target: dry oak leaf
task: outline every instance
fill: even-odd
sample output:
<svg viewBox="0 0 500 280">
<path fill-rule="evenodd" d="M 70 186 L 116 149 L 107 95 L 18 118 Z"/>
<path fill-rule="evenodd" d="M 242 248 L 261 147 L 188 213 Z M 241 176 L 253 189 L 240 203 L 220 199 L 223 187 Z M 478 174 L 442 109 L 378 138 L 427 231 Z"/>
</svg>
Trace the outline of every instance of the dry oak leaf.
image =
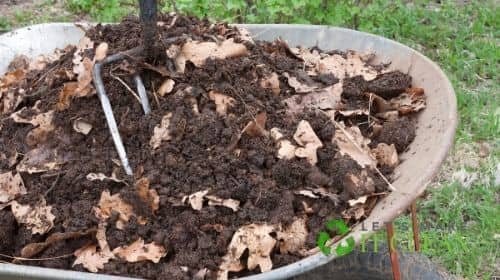
<svg viewBox="0 0 500 280">
<path fill-rule="evenodd" d="M 159 206 L 160 198 L 156 190 L 152 189 L 150 189 L 150 184 L 148 179 L 146 178 L 140 178 L 136 183 L 136 187 L 138 192 L 138 196 L 140 197 L 142 201 L 148 205 L 153 212 L 159 209 Z"/>
<path fill-rule="evenodd" d="M 252 270 L 259 266 L 262 273 L 272 269 L 272 262 L 270 255 L 277 241 L 269 234 L 276 231 L 276 227 L 272 225 L 262 224 L 251 224 L 242 227 L 237 230 L 233 236 L 227 250 L 227 254 L 222 258 L 222 262 L 219 269 L 218 279 L 227 279 L 228 275 L 228 272 L 237 272 L 242 270 L 245 268 L 240 259 L 248 249 L 248 258 L 246 266 L 248 270 Z"/>
<path fill-rule="evenodd" d="M 318 161 L 316 152 L 319 147 L 320 149 L 323 145 L 320 139 L 316 135 L 313 129 L 309 123 L 305 120 L 301 120 L 298 125 L 296 131 L 294 135 L 294 139 L 301 147 L 297 148 L 295 152 L 295 156 L 302 158 L 306 158 L 311 165 L 315 165 Z"/>
<path fill-rule="evenodd" d="M 280 93 L 281 89 L 280 88 L 280 82 L 277 73 L 274 72 L 265 77 L 260 81 L 260 86 L 265 89 L 269 89 L 276 95 Z"/>
<path fill-rule="evenodd" d="M 221 206 L 229 208 L 233 210 L 233 212 L 234 212 L 238 211 L 240 203 L 240 201 L 232 199 L 226 199 L 220 198 L 216 196 L 210 195 L 206 195 L 205 197 L 208 201 L 208 205 L 211 206 Z"/>
<path fill-rule="evenodd" d="M 307 108 L 319 109 L 324 110 L 332 109 L 336 110 L 340 109 L 343 105 L 341 101 L 342 87 L 342 83 L 339 82 L 331 86 L 326 87 L 322 89 L 317 90 L 304 95 L 295 95 L 288 98 L 283 101 L 287 106 L 290 113 L 295 114 L 303 112 Z"/>
<path fill-rule="evenodd" d="M 270 131 L 271 138 L 275 141 L 276 141 L 278 149 L 277 156 L 280 159 L 291 159 L 295 157 L 295 152 L 297 148 L 296 146 L 292 144 L 289 140 L 283 138 L 283 135 L 278 128 L 272 128 Z"/>
<path fill-rule="evenodd" d="M 405 115 L 423 110 L 426 106 L 426 102 L 424 93 L 424 89 L 420 88 L 413 87 L 408 89 L 397 97 L 393 98 L 389 101 L 392 107 L 398 110 L 399 114 Z"/>
<path fill-rule="evenodd" d="M 324 58 L 318 63 L 317 68 L 318 72 L 324 74 L 332 74 L 340 80 L 342 80 L 347 77 L 352 77 L 360 75 L 367 81 L 373 80 L 377 77 L 378 73 L 374 68 L 368 65 L 364 59 L 364 57 L 353 51 L 348 51 L 345 58 L 340 55 L 336 54 Z"/>
<path fill-rule="evenodd" d="M 57 242 L 69 239 L 75 239 L 84 236 L 96 233 L 96 228 L 92 228 L 94 229 L 89 229 L 84 231 L 70 232 L 59 232 L 51 234 L 44 242 L 35 243 L 31 243 L 23 247 L 21 251 L 21 257 L 26 258 L 30 258 L 33 256 L 38 254 L 43 251 L 48 247 L 53 244 Z"/>
<path fill-rule="evenodd" d="M 359 173 L 355 174 L 351 173 L 346 173 L 344 180 L 344 185 L 346 192 L 352 196 L 350 197 L 357 198 L 361 196 L 369 195 L 375 192 L 375 184 L 373 180 L 369 175 L 365 168 Z"/>
<path fill-rule="evenodd" d="M 266 130 L 265 127 L 267 119 L 267 115 L 266 112 L 261 112 L 256 116 L 254 120 L 249 122 L 245 127 L 242 132 L 247 134 L 252 137 L 259 136 L 266 136 L 269 134 Z"/>
<path fill-rule="evenodd" d="M 291 253 L 299 253 L 303 249 L 305 249 L 305 243 L 307 238 L 308 232 L 306 224 L 306 220 L 304 218 L 300 218 L 293 221 L 292 224 L 283 230 L 277 232 L 277 238 L 279 241 L 279 247 L 280 253 L 284 254 Z"/>
<path fill-rule="evenodd" d="M 97 251 L 97 246 L 95 245 L 89 244 L 75 251 L 74 254 L 76 258 L 73 264 L 73 266 L 80 264 L 86 269 L 91 272 L 95 273 L 104 268 L 104 264 L 108 263 L 114 256 L 111 252 L 108 253 L 100 251 Z"/>
<path fill-rule="evenodd" d="M 15 174 L 15 175 L 11 172 L 8 172 L 0 174 L 0 204 L 10 202 L 18 197 L 27 193 L 25 186 L 20 174 Z"/>
<path fill-rule="evenodd" d="M 19 123 L 30 124 L 36 127 L 27 134 L 26 139 L 27 144 L 31 146 L 35 146 L 37 144 L 45 141 L 49 133 L 53 131 L 55 128 L 52 122 L 54 115 L 54 109 L 43 113 L 42 114 L 38 108 L 40 101 L 38 101 L 33 108 L 27 108 L 25 107 L 18 111 L 11 114 L 10 116 L 14 122 Z M 22 117 L 23 114 L 26 114 L 26 111 L 32 111 L 38 114 L 32 116 L 28 118 Z"/>
<path fill-rule="evenodd" d="M 187 61 L 191 61 L 195 66 L 200 67 L 205 63 L 206 59 L 210 58 L 215 59 L 222 59 L 238 57 L 248 55 L 248 51 L 244 44 L 239 43 L 235 43 L 233 38 L 224 41 L 219 45 L 214 42 L 202 42 L 194 41 L 186 42 L 182 47 L 179 54 L 176 56 L 175 61 L 176 67 L 178 71 L 183 73 L 185 69 L 185 65 Z"/>
<path fill-rule="evenodd" d="M 42 198 L 40 203 L 33 207 L 29 205 L 22 205 L 13 200 L 11 203 L 11 208 L 12 212 L 18 223 L 23 224 L 29 229 L 31 230 L 32 234 L 43 234 L 47 232 L 54 226 L 54 222 L 55 216 L 51 212 L 52 206 L 46 206 L 46 201 Z"/>
<path fill-rule="evenodd" d="M 171 139 L 170 130 L 169 131 L 170 122 L 172 117 L 172 113 L 170 112 L 163 116 L 163 117 L 160 124 L 154 127 L 153 135 L 149 142 L 153 149 L 158 149 L 156 148 L 160 147 L 162 141 L 167 141 Z"/>
<path fill-rule="evenodd" d="M 217 92 L 213 90 L 209 92 L 209 99 L 213 101 L 215 101 L 214 102 L 216 106 L 216 112 L 220 115 L 226 115 L 227 109 L 235 104 L 235 99 L 226 95 Z"/>
<path fill-rule="evenodd" d="M 310 86 L 306 84 L 302 83 L 295 77 L 290 76 L 286 71 L 284 74 L 283 72 L 283 76 L 287 78 L 289 86 L 293 88 L 294 89 L 296 93 L 308 93 L 317 90 L 317 87 L 315 86 Z"/>
<path fill-rule="evenodd" d="M 140 238 L 128 246 L 122 246 L 118 247 L 113 250 L 113 254 L 118 257 L 123 259 L 130 263 L 143 261 L 148 260 L 158 264 L 159 260 L 167 254 L 167 250 L 163 246 L 157 245 L 153 242 L 148 244 L 144 244 L 144 239 Z"/>
<path fill-rule="evenodd" d="M 64 164 L 66 161 L 58 152 L 57 150 L 48 148 L 44 146 L 42 146 L 31 150 L 27 153 L 24 156 L 20 163 L 16 167 L 17 172 L 26 172 L 30 174 L 44 172 L 54 170 L 58 170 L 62 164 Z"/>
<path fill-rule="evenodd" d="M 99 220 L 104 221 L 111 217 L 112 212 L 118 212 L 119 216 L 116 222 L 116 227 L 119 229 L 123 229 L 131 217 L 135 215 L 133 211 L 133 207 L 129 204 L 123 201 L 120 197 L 119 193 L 110 196 L 110 191 L 106 190 L 101 193 L 100 201 L 99 201 L 98 207 L 94 207 L 94 211 L 96 216 Z"/>
<path fill-rule="evenodd" d="M 397 166 L 399 162 L 397 151 L 394 144 L 389 145 L 385 143 L 379 143 L 375 148 L 371 149 L 371 152 L 377 160 L 377 161 L 381 166 L 385 166 L 393 168 Z"/>
<path fill-rule="evenodd" d="M 338 124 L 341 129 L 336 129 L 333 139 L 334 143 L 336 143 L 339 148 L 341 155 L 347 155 L 355 161 L 362 167 L 376 167 L 376 162 L 371 156 L 370 149 L 367 145 L 370 143 L 370 139 L 364 137 L 360 130 L 357 126 L 346 127 L 343 122 L 339 122 Z"/>
<path fill-rule="evenodd" d="M 77 132 L 86 135 L 88 135 L 92 129 L 92 125 L 86 122 L 81 118 L 77 118 L 73 123 L 73 129 Z"/>
<path fill-rule="evenodd" d="M 173 79 L 166 79 L 162 84 L 158 90 L 158 94 L 163 97 L 164 96 L 169 93 L 172 92 L 173 88 L 174 88 L 175 82 Z"/>
<path fill-rule="evenodd" d="M 359 198 L 355 199 L 348 200 L 349 207 L 350 206 L 352 207 L 358 204 L 362 204 L 366 203 L 366 202 L 368 198 L 368 196 L 366 195 L 364 196 L 360 196 Z"/>
</svg>

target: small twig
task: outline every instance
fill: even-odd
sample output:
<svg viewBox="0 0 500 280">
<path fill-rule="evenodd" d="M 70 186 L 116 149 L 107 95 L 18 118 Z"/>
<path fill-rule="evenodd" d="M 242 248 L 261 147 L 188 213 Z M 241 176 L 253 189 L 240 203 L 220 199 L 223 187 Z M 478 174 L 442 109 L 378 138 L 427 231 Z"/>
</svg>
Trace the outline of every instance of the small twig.
<svg viewBox="0 0 500 280">
<path fill-rule="evenodd" d="M 74 255 L 71 253 L 69 254 L 54 257 L 40 258 L 30 258 L 16 257 L 3 254 L 0 254 L 1 257 L 3 257 L 15 260 L 26 261 L 42 261 L 58 259 L 62 258 L 66 258 Z"/>
<path fill-rule="evenodd" d="M 122 79 L 117 76 L 115 76 L 110 70 L 110 76 L 112 77 L 121 83 L 135 98 L 140 104 L 141 102 L 141 101 L 139 97 Z"/>
<path fill-rule="evenodd" d="M 60 174 L 62 173 L 59 173 L 49 189 L 46 190 L 43 196 L 43 197 L 47 197 L 47 196 L 54 188 L 57 184 L 60 178 Z"/>
<path fill-rule="evenodd" d="M 52 173 L 44 174 L 39 177 L 44 179 L 52 177 L 62 175 L 60 174 L 64 174 L 68 171 L 63 170 L 63 171 Z"/>
<path fill-rule="evenodd" d="M 159 108 L 160 108 L 160 104 L 159 101 L 155 87 L 154 83 L 151 80 L 151 88 L 153 89 L 152 93 L 153 91 L 153 95 L 156 103 L 158 107 Z"/>
</svg>

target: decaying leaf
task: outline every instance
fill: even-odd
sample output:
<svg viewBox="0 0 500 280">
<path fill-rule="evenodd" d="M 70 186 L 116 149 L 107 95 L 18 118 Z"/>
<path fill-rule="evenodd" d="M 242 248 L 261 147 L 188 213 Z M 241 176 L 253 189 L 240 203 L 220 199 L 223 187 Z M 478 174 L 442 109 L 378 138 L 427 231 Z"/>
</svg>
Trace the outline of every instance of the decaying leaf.
<svg viewBox="0 0 500 280">
<path fill-rule="evenodd" d="M 274 72 L 265 77 L 260 81 L 260 85 L 262 88 L 269 89 L 275 94 L 279 94 L 281 90 L 280 87 L 280 82 L 277 73 Z"/>
<path fill-rule="evenodd" d="M 271 138 L 276 141 L 278 149 L 277 156 L 280 159 L 291 159 L 295 157 L 295 154 L 297 147 L 290 142 L 290 141 L 283 138 L 283 134 L 280 132 L 278 128 L 272 128 L 270 132 Z"/>
<path fill-rule="evenodd" d="M 160 198 L 156 190 L 150 188 L 149 180 L 146 178 L 140 178 L 136 183 L 136 187 L 138 192 L 138 196 L 140 197 L 142 201 L 148 205 L 153 212 L 159 209 L 159 206 Z"/>
<path fill-rule="evenodd" d="M 26 258 L 30 258 L 38 254 L 43 251 L 51 245 L 57 242 L 69 239 L 74 239 L 93 234 L 97 231 L 94 227 L 93 229 L 89 229 L 84 231 L 70 232 L 59 232 L 51 234 L 44 242 L 35 243 L 31 243 L 23 247 L 21 251 L 21 257 Z"/>
<path fill-rule="evenodd" d="M 71 99 L 75 94 L 76 91 L 78 87 L 78 83 L 76 82 L 66 82 L 68 83 L 64 83 L 63 87 L 59 94 L 59 100 L 56 105 L 56 108 L 60 111 L 65 109 L 69 107 Z"/>
<path fill-rule="evenodd" d="M 79 118 L 73 122 L 73 129 L 77 132 L 86 135 L 88 135 L 92 129 L 92 125 L 86 122 L 81 118 Z"/>
<path fill-rule="evenodd" d="M 94 207 L 94 211 L 96 216 L 99 220 L 104 221 L 111 217 L 112 212 L 118 212 L 119 216 L 116 222 L 116 227 L 119 229 L 123 229 L 131 217 L 135 215 L 133 211 L 133 207 L 129 204 L 123 201 L 120 197 L 119 193 L 110 196 L 110 191 L 106 190 L 101 193 L 100 201 L 99 201 L 98 207 Z"/>
<path fill-rule="evenodd" d="M 368 146 L 370 139 L 364 137 L 361 132 L 357 126 L 346 127 L 342 122 L 337 123 L 341 129 L 337 129 L 333 139 L 339 148 L 341 155 L 347 155 L 355 161 L 362 167 L 376 167 L 376 161 L 371 157 L 370 150 Z"/>
<path fill-rule="evenodd" d="M 166 79 L 162 84 L 158 90 L 158 94 L 161 96 L 164 96 L 169 93 L 172 92 L 173 88 L 174 88 L 175 82 L 173 79 Z"/>
<path fill-rule="evenodd" d="M 44 172 L 52 170 L 56 170 L 60 168 L 60 166 L 67 161 L 59 154 L 57 150 L 53 149 L 43 146 L 31 150 L 23 156 L 25 157 L 20 162 L 16 167 L 17 172 L 26 172 L 30 174 Z"/>
<path fill-rule="evenodd" d="M 100 180 L 98 181 L 110 180 L 119 183 L 123 183 L 127 184 L 126 181 L 118 178 L 114 172 L 110 175 L 112 176 L 106 176 L 105 174 L 101 173 L 91 173 L 87 174 L 86 179 L 90 181 Z"/>
<path fill-rule="evenodd" d="M 233 38 L 224 41 L 219 45 L 214 42 L 202 42 L 194 41 L 186 42 L 182 47 L 179 53 L 175 59 L 176 67 L 179 72 L 184 72 L 186 61 L 191 61 L 195 66 L 199 67 L 203 66 L 207 58 L 218 59 L 222 59 L 238 57 L 247 55 L 248 51 L 244 44 L 234 42 Z"/>
<path fill-rule="evenodd" d="M 140 238 L 128 246 L 117 247 L 113 250 L 113 254 L 127 261 L 132 263 L 137 262 L 148 260 L 158 264 L 159 260 L 167 254 L 167 250 L 161 245 L 157 245 L 153 242 L 148 244 L 144 244 L 144 239 Z"/>
<path fill-rule="evenodd" d="M 301 147 L 297 148 L 295 152 L 295 156 L 302 158 L 306 158 L 311 165 L 315 165 L 318 161 L 316 152 L 319 147 L 320 149 L 323 145 L 320 139 L 316 135 L 314 131 L 309 122 L 303 120 L 298 123 L 297 129 L 294 135 L 294 139 Z"/>
<path fill-rule="evenodd" d="M 364 215 L 365 217 L 365 210 L 362 204 L 358 204 L 354 206 L 343 211 L 342 213 L 342 217 L 347 220 L 354 219 L 352 220 L 359 221 Z"/>
<path fill-rule="evenodd" d="M 316 86 L 310 86 L 306 84 L 302 83 L 295 77 L 290 76 L 286 71 L 284 74 L 283 72 L 283 76 L 287 78 L 289 86 L 293 88 L 294 88 L 295 92 L 298 93 L 308 93 L 314 91 L 318 89 Z"/>
<path fill-rule="evenodd" d="M 30 124 L 36 127 L 30 131 L 27 135 L 26 140 L 27 144 L 31 146 L 44 142 L 47 138 L 48 134 L 54 130 L 55 128 L 52 122 L 54 114 L 54 109 L 41 114 L 38 108 L 40 102 L 37 102 L 34 107 L 29 109 L 25 107 L 18 111 L 10 115 L 13 121 L 17 123 L 21 123 Z M 32 111 L 33 115 L 27 118 L 21 116 L 28 111 Z"/>
<path fill-rule="evenodd" d="M 106 58 L 109 46 L 108 45 L 106 42 L 101 42 L 96 49 L 94 58 L 94 62 L 98 62 Z"/>
<path fill-rule="evenodd" d="M 326 87 L 322 89 L 317 90 L 304 95 L 295 95 L 288 98 L 283 101 L 287 106 L 290 113 L 295 114 L 303 112 L 307 108 L 326 110 L 332 109 L 336 110 L 341 109 L 343 105 L 341 101 L 342 87 L 342 83 L 338 83 L 331 86 Z"/>
<path fill-rule="evenodd" d="M 408 89 L 403 93 L 396 97 L 391 99 L 390 103 L 392 107 L 398 110 L 401 115 L 405 115 L 423 110 L 426 106 L 426 102 L 424 92 L 422 88 L 413 87 Z"/>
<path fill-rule="evenodd" d="M 247 134 L 252 137 L 259 136 L 266 136 L 269 134 L 266 130 L 265 127 L 267 119 L 267 115 L 266 112 L 261 112 L 256 116 L 254 120 L 249 122 L 245 127 L 242 132 Z"/>
<path fill-rule="evenodd" d="M 270 255 L 277 241 L 269 234 L 276 231 L 276 227 L 272 225 L 262 224 L 251 224 L 242 227 L 237 230 L 233 236 L 227 250 L 227 254 L 223 258 L 222 262 L 219 268 L 219 272 L 218 279 L 227 279 L 228 275 L 228 272 L 237 272 L 242 270 L 245 268 L 240 259 L 244 253 L 248 250 L 248 258 L 246 266 L 248 270 L 252 270 L 259 266 L 262 273 L 272 269 L 272 262 Z"/>
<path fill-rule="evenodd" d="M 336 206 L 340 201 L 338 195 L 329 191 L 323 187 L 318 187 L 316 188 L 310 188 L 303 190 L 296 191 L 295 193 L 304 196 L 312 198 L 317 198 L 324 197 L 329 198 Z"/>
<path fill-rule="evenodd" d="M 160 145 L 162 141 L 167 141 L 171 139 L 170 130 L 169 131 L 170 121 L 172 117 L 172 113 L 169 112 L 162 118 L 161 123 L 154 128 L 153 135 L 150 141 L 150 145 L 153 149 L 157 149 Z"/>
<path fill-rule="evenodd" d="M 14 175 L 12 172 L 7 172 L 0 174 L 0 204 L 10 202 L 18 197 L 27 193 L 25 188 L 24 183 L 19 173 Z"/>
<path fill-rule="evenodd" d="M 394 144 L 388 145 L 384 143 L 379 143 L 376 148 L 372 149 L 371 148 L 371 152 L 377 160 L 378 163 L 382 166 L 386 166 L 392 168 L 396 167 L 398 165 L 399 161 L 397 151 Z"/>
<path fill-rule="evenodd" d="M 355 174 L 351 173 L 347 173 L 345 176 L 344 181 L 345 190 L 349 193 L 351 197 L 356 198 L 366 195 L 372 194 L 375 190 L 375 184 L 372 178 L 368 174 L 365 168 L 359 173 Z"/>
<path fill-rule="evenodd" d="M 100 250 L 98 251 L 96 245 L 86 245 L 74 252 L 76 259 L 72 266 L 80 264 L 89 271 L 93 272 L 97 272 L 99 269 L 103 269 L 105 264 L 115 257 L 111 251 L 106 237 L 106 223 L 100 221 L 96 234 L 96 238 L 99 244 Z"/>
<path fill-rule="evenodd" d="M 295 193 L 300 195 L 305 196 L 307 197 L 316 199 L 320 197 L 321 196 L 319 196 L 315 194 L 310 190 L 299 190 L 301 191 L 296 191 Z"/>
<path fill-rule="evenodd" d="M 213 101 L 215 101 L 214 102 L 216 106 L 216 112 L 220 115 L 226 115 L 227 109 L 235 104 L 235 100 L 233 98 L 215 91 L 210 91 L 209 94 L 209 99 Z"/>
<path fill-rule="evenodd" d="M 352 207 L 358 204 L 362 204 L 366 203 L 368 196 L 366 195 L 364 196 L 360 196 L 359 198 L 355 199 L 348 200 L 349 207 L 350 206 Z"/>
<path fill-rule="evenodd" d="M 238 200 L 230 199 L 226 199 L 220 198 L 216 196 L 210 195 L 205 196 L 205 197 L 208 201 L 208 205 L 211 206 L 221 206 L 226 207 L 231 209 L 235 212 L 238 211 L 240 202 Z"/>
<path fill-rule="evenodd" d="M 306 224 L 306 220 L 303 218 L 299 218 L 292 222 L 292 224 L 283 230 L 278 232 L 277 233 L 277 238 L 279 241 L 279 247 L 280 253 L 284 254 L 291 253 L 297 253 L 304 249 L 305 249 L 305 244 L 307 237 L 308 233 Z"/>
<path fill-rule="evenodd" d="M 54 222 L 55 216 L 51 212 L 52 206 L 47 206 L 45 199 L 42 198 L 39 204 L 33 207 L 29 205 L 22 205 L 14 201 L 11 202 L 11 206 L 12 212 L 18 223 L 23 224 L 29 229 L 31 230 L 32 234 L 43 234 L 47 232 L 54 226 Z"/>
<path fill-rule="evenodd" d="M 189 203 L 190 205 L 193 209 L 198 211 L 202 209 L 203 205 L 204 198 L 208 193 L 210 191 L 208 188 L 207 190 L 196 192 L 188 196 L 184 196 L 182 199 L 182 202 L 185 203 Z"/>
</svg>

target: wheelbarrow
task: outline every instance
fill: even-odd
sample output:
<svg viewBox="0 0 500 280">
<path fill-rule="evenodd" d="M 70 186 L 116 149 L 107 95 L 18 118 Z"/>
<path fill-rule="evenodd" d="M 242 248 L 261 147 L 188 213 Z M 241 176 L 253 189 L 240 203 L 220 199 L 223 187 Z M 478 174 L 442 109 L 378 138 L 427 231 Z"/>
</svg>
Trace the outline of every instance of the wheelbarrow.
<svg viewBox="0 0 500 280">
<path fill-rule="evenodd" d="M 401 158 L 402 163 L 396 168 L 393 185 L 397 191 L 391 193 L 378 203 L 367 219 L 361 224 L 353 228 L 351 232 L 340 241 L 332 245 L 333 250 L 344 241 L 352 237 L 357 244 L 371 234 L 380 229 L 387 228 L 390 237 L 393 231 L 392 221 L 410 207 L 415 211 L 414 202 L 424 191 L 438 171 L 453 143 L 457 120 L 456 98 L 451 84 L 441 69 L 432 61 L 418 52 L 397 42 L 375 35 L 342 28 L 309 25 L 262 24 L 243 24 L 238 26 L 246 28 L 255 39 L 271 41 L 279 37 L 293 46 L 298 45 L 309 47 L 316 46 L 325 50 L 354 50 L 360 52 L 371 51 L 376 54 L 378 62 L 391 62 L 389 68 L 411 74 L 415 86 L 424 88 L 426 94 L 427 108 L 418 115 L 418 125 L 415 139 Z M 23 28 L 0 36 L 0 74 L 5 72 L 10 61 L 19 53 L 32 58 L 42 54 L 49 54 L 57 48 L 61 49 L 70 44 L 76 44 L 84 34 L 80 28 L 71 23 L 48 23 Z M 128 278 L 71 271 L 67 271 L 11 264 L 0 264 L 0 279 L 126 279 Z M 248 280 L 273 279 L 284 279 L 299 275 L 328 263 L 338 256 L 334 254 L 328 255 L 318 253 L 291 264 L 263 273 L 243 278 Z M 393 262 L 393 274 L 397 280 L 399 272 L 396 252 L 391 249 L 391 258 Z M 414 232 L 418 233 L 415 222 Z"/>
</svg>

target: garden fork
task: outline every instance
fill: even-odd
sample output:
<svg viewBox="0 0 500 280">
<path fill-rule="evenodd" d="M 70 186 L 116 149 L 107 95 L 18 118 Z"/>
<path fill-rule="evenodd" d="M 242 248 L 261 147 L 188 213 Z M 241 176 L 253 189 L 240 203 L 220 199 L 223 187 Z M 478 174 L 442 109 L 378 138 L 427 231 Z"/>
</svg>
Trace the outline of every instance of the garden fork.
<svg viewBox="0 0 500 280">
<path fill-rule="evenodd" d="M 157 0 L 139 0 L 140 10 L 140 17 L 143 41 L 141 46 L 109 56 L 94 65 L 93 72 L 93 81 L 96 88 L 97 94 L 102 106 L 109 129 L 116 149 L 121 161 L 123 167 L 127 175 L 134 175 L 128 159 L 118 128 L 109 99 L 106 93 L 101 74 L 101 71 L 104 65 L 118 61 L 130 56 L 144 53 L 147 58 L 154 56 L 154 46 L 157 36 L 157 25 L 156 21 L 157 7 Z M 134 80 L 145 116 L 151 111 L 146 91 L 140 75 L 136 73 Z"/>
</svg>

